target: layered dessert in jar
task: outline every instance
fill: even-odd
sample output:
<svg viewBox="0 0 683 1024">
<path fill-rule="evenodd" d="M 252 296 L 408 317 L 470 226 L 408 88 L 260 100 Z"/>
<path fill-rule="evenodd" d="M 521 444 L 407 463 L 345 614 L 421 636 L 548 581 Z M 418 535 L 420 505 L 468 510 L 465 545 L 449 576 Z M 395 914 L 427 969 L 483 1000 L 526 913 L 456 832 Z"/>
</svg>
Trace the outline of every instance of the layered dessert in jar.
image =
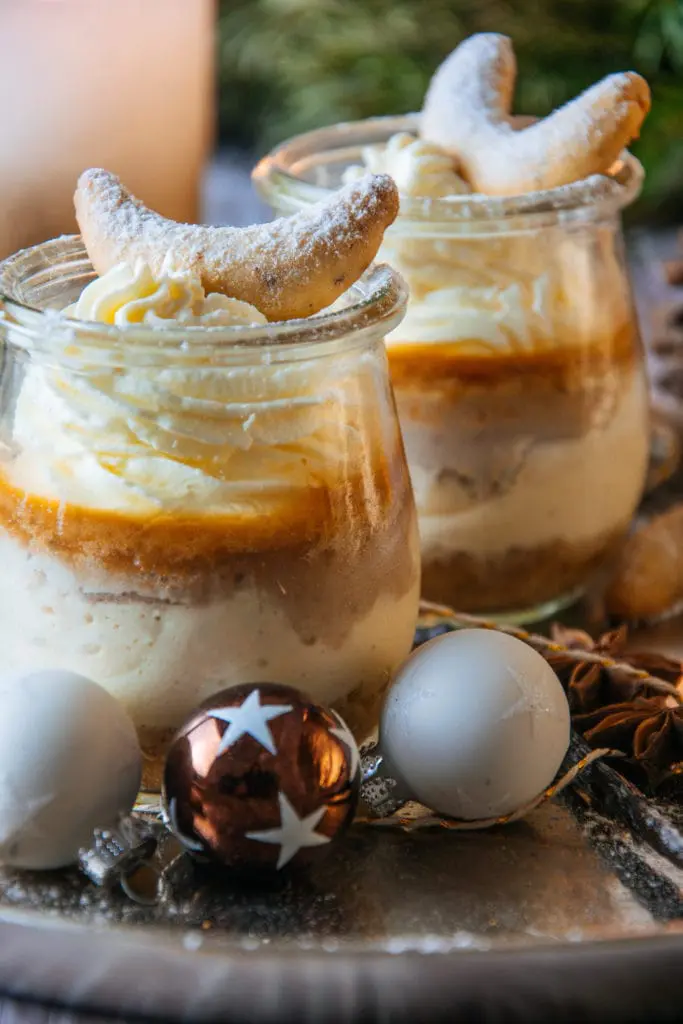
<svg viewBox="0 0 683 1024">
<path fill-rule="evenodd" d="M 387 372 L 384 333 L 397 325 L 405 306 L 405 286 L 388 267 L 367 268 L 398 205 L 394 184 L 387 177 L 368 177 L 313 211 L 257 229 L 212 229 L 173 224 L 146 210 L 106 171 L 90 171 L 80 179 L 75 202 L 82 236 L 59 239 L 15 255 L 0 266 L 0 286 L 5 300 L 0 481 L 0 643 L 6 670 L 70 669 L 92 678 L 119 698 L 135 720 L 148 761 L 147 784 L 153 786 L 165 744 L 197 704 L 228 684 L 271 680 L 296 685 L 339 710 L 359 737 L 372 726 L 390 673 L 411 649 L 419 591 L 419 551 L 414 505 Z"/>
<path fill-rule="evenodd" d="M 391 174 L 401 193 L 401 214 L 385 237 L 380 255 L 401 272 L 411 290 L 407 317 L 387 339 L 390 368 L 419 516 L 424 597 L 468 611 L 530 619 L 569 603 L 606 564 L 626 533 L 643 489 L 648 457 L 648 408 L 641 352 L 622 248 L 620 210 L 638 194 L 642 179 L 641 166 L 622 149 L 638 131 L 650 102 L 646 84 L 634 74 L 610 76 L 541 123 L 509 115 L 516 66 L 509 39 L 486 34 L 464 41 L 434 75 L 421 115 L 378 119 L 310 133 L 281 146 L 255 170 L 256 184 L 278 210 L 300 209 L 329 189 L 373 171 Z"/>
</svg>

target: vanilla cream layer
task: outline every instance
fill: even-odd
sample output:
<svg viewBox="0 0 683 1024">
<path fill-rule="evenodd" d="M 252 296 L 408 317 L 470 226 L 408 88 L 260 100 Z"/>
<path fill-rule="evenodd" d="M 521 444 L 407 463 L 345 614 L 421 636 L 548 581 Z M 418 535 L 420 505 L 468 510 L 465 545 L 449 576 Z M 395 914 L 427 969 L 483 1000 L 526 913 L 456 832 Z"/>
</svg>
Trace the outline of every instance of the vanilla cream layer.
<svg viewBox="0 0 683 1024">
<path fill-rule="evenodd" d="M 348 166 L 343 175 L 343 183 L 347 184 L 360 179 L 369 173 L 378 174 L 389 174 L 395 181 L 400 193 L 412 196 L 431 198 L 445 198 L 472 191 L 469 185 L 456 173 L 453 159 L 438 146 L 405 132 L 400 132 L 389 138 L 386 143 L 364 147 L 361 154 L 363 164 Z"/>
<path fill-rule="evenodd" d="M 420 425 L 419 445 L 410 443 L 413 426 L 403 418 L 403 427 L 419 518 L 423 560 L 437 560 L 458 552 L 481 557 L 501 555 L 511 548 L 532 549 L 559 541 L 578 544 L 627 527 L 642 493 L 648 459 L 647 398 L 645 383 L 637 371 L 618 376 L 608 415 L 599 419 L 580 437 L 543 441 L 542 436 L 515 436 L 512 426 L 508 440 L 500 439 L 497 472 L 487 479 L 483 461 L 474 450 L 466 466 L 454 460 L 453 449 L 443 428 Z M 469 489 L 459 481 L 468 477 Z"/>
<path fill-rule="evenodd" d="M 257 309 L 249 304 L 218 293 L 205 293 L 199 277 L 189 273 L 168 272 L 159 278 L 153 277 L 150 267 L 140 261 L 133 268 L 123 263 L 113 267 L 104 275 L 91 281 L 85 288 L 77 301 L 64 310 L 65 315 L 77 320 L 96 322 L 122 327 L 133 325 L 142 325 L 161 329 L 177 325 L 211 327 L 266 324 L 267 320 Z"/>
<path fill-rule="evenodd" d="M 81 578 L 59 559 L 43 553 L 33 554 L 9 535 L 0 533 L 0 645 L 6 670 L 68 669 L 94 679 L 122 701 L 138 728 L 177 728 L 197 704 L 226 685 L 270 680 L 297 685 L 325 704 L 337 701 L 361 684 L 382 686 L 395 666 L 409 653 L 414 632 L 419 592 L 417 537 L 415 531 L 405 538 L 406 554 L 414 563 L 413 582 L 402 594 L 383 591 L 336 645 L 306 632 L 304 622 L 297 631 L 270 594 L 248 585 L 224 598 L 201 604 L 168 604 L 119 595 L 121 580 L 109 581 L 116 594 L 106 593 L 108 582 L 105 575 L 97 589 L 84 589 Z M 329 605 L 329 616 L 334 620 L 336 607 L 346 599 L 340 587 L 331 579 L 318 600 Z"/>
<path fill-rule="evenodd" d="M 615 249 L 614 232 L 612 226 L 578 225 L 570 231 L 564 225 L 500 236 L 429 239 L 410 237 L 408 227 L 402 235 L 400 222 L 387 233 L 378 258 L 390 263 L 407 281 L 411 294 L 405 321 L 387 337 L 387 344 L 412 343 L 461 345 L 464 354 L 497 356 L 574 346 L 609 332 L 613 324 L 627 321 L 631 314 L 627 283 Z"/>
</svg>

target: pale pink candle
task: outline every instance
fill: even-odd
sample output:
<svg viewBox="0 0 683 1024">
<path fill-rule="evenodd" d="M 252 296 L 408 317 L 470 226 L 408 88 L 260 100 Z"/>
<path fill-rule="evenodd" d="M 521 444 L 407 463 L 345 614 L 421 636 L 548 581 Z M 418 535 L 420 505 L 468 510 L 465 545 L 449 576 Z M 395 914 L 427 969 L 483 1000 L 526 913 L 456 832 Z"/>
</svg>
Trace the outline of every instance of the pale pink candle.
<svg viewBox="0 0 683 1024">
<path fill-rule="evenodd" d="M 76 230 L 71 198 L 78 173 L 88 166 L 103 166 L 116 172 L 148 204 L 174 219 L 197 219 L 200 176 L 212 142 L 214 117 L 213 90 L 214 0 L 7 0 L 0 4 L 0 92 L 4 97 L 0 154 L 0 256 L 52 236 Z"/>
</svg>

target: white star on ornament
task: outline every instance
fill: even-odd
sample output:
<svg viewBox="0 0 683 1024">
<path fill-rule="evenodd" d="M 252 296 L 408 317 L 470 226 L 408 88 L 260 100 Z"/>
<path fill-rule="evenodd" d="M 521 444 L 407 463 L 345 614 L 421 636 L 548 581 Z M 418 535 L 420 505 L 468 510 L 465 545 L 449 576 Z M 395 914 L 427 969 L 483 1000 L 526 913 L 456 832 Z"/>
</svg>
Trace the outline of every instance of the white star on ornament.
<svg viewBox="0 0 683 1024">
<path fill-rule="evenodd" d="M 277 752 L 268 722 L 294 709 L 288 705 L 260 705 L 259 691 L 255 688 L 239 707 L 219 708 L 209 712 L 209 716 L 223 721 L 229 724 L 221 739 L 217 752 L 217 756 L 223 753 L 241 737 L 247 734 L 251 736 L 274 756 Z"/>
<path fill-rule="evenodd" d="M 169 801 L 168 812 L 169 825 L 174 833 L 184 846 L 191 851 L 198 852 L 204 852 L 204 848 L 202 844 L 193 837 L 188 836 L 181 831 L 178 825 L 177 818 L 177 802 L 175 797 Z"/>
<path fill-rule="evenodd" d="M 292 859 L 301 848 L 323 845 L 330 842 L 330 837 L 317 833 L 313 830 L 327 811 L 325 805 L 304 818 L 300 818 L 284 793 L 280 792 L 278 796 L 281 822 L 279 828 L 256 832 L 246 833 L 246 838 L 272 844 L 279 844 L 281 847 L 276 868 L 280 869 Z"/>
<path fill-rule="evenodd" d="M 331 712 L 340 724 L 338 728 L 334 728 L 330 729 L 331 734 L 337 738 L 348 748 L 351 760 L 350 773 L 350 778 L 352 782 L 355 777 L 360 767 L 360 755 L 356 741 L 342 717 L 335 711 Z"/>
</svg>

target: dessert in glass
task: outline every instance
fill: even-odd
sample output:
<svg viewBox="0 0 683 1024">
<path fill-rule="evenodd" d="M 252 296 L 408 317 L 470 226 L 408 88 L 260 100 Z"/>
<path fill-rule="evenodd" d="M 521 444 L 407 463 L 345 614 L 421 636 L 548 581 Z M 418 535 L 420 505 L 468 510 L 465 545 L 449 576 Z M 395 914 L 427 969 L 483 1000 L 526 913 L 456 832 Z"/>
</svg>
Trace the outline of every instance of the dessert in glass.
<svg viewBox="0 0 683 1024">
<path fill-rule="evenodd" d="M 172 733 L 201 701 L 227 685 L 271 680 L 295 685 L 338 710 L 360 738 L 373 726 L 390 673 L 411 649 L 419 595 L 419 548 L 414 504 L 387 369 L 384 333 L 395 328 L 405 310 L 405 285 L 386 265 L 363 270 L 377 246 L 367 238 L 370 227 L 380 239 L 372 182 L 395 192 L 391 179 L 371 179 L 305 221 L 283 220 L 274 231 L 205 236 L 191 266 L 189 238 L 173 241 L 175 227 L 126 208 L 132 201 L 112 176 L 90 171 L 78 187 L 86 193 L 79 219 L 87 247 L 79 236 L 63 237 L 21 252 L 0 264 L 0 289 L 4 301 L 0 471 L 0 645 L 6 670 L 69 669 L 90 677 L 119 698 L 138 728 L 147 763 L 146 785 L 156 787 L 161 758 Z M 215 266 L 214 280 L 224 291 L 205 292 L 208 244 L 218 253 L 222 245 L 258 276 L 268 272 L 263 305 L 282 319 L 271 323 L 253 304 L 228 296 Z M 124 241 L 137 263 L 119 262 L 126 225 L 106 222 L 117 208 L 145 242 Z M 347 232 L 349 278 L 331 288 L 316 278 L 325 262 L 336 283 Z M 337 300 L 309 317 L 284 319 L 304 304 L 322 304 Z M 289 243 L 306 257 L 303 264 L 277 263 Z M 172 248 L 156 253 L 155 223 Z M 110 208 L 91 208 L 108 187 Z M 244 279 L 235 291 L 249 292 Z"/>
<path fill-rule="evenodd" d="M 620 211 L 639 194 L 642 166 L 623 149 L 647 107 L 647 87 L 635 76 L 613 76 L 539 124 L 506 115 L 514 72 L 512 52 L 504 36 L 474 36 L 455 51 L 434 77 L 422 115 L 373 119 L 310 132 L 281 145 L 254 169 L 255 185 L 278 212 L 299 210 L 369 169 L 392 174 L 401 194 L 401 212 L 384 239 L 380 256 L 401 272 L 411 291 L 407 317 L 387 339 L 390 368 L 419 516 L 424 597 L 471 612 L 525 621 L 551 613 L 571 602 L 608 563 L 625 536 L 643 489 L 648 459 L 648 408 L 641 349 L 623 253 Z M 634 92 L 627 124 L 613 95 Z"/>
</svg>

